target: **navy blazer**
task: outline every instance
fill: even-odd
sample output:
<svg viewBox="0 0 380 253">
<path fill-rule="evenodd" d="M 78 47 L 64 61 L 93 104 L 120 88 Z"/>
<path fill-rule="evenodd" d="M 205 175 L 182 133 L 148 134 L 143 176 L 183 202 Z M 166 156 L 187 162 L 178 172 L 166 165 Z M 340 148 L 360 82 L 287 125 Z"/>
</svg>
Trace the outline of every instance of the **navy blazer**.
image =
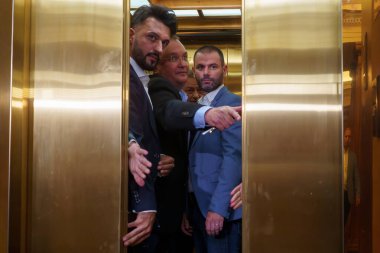
<svg viewBox="0 0 380 253">
<path fill-rule="evenodd" d="M 153 110 L 148 97 L 139 78 L 131 65 L 130 66 L 129 104 L 129 136 L 134 136 L 141 147 L 148 151 L 147 159 L 152 163 L 151 172 L 145 179 L 145 185 L 141 187 L 137 185 L 132 175 L 129 173 L 129 209 L 138 212 L 149 210 L 157 210 L 154 184 L 157 176 L 157 166 L 160 159 L 160 146 Z"/>
<path fill-rule="evenodd" d="M 208 211 L 216 212 L 228 220 L 236 220 L 242 218 L 242 209 L 233 210 L 230 206 L 230 193 L 236 185 L 242 181 L 242 165 L 241 128 L 241 120 L 223 131 L 215 130 L 211 133 L 203 135 L 202 131 L 198 131 L 195 136 L 189 151 L 189 170 L 194 193 L 199 207 L 205 218 Z M 237 106 L 241 105 L 241 98 L 233 93 L 229 92 L 227 88 L 223 86 L 210 105 L 214 107 L 227 105 L 232 106 Z"/>
</svg>

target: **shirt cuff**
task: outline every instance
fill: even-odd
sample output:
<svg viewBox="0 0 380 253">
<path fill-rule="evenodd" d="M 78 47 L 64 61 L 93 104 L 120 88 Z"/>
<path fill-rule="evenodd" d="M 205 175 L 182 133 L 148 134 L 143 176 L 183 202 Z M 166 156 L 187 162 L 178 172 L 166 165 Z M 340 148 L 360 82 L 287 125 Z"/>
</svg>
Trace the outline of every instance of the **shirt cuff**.
<svg viewBox="0 0 380 253">
<path fill-rule="evenodd" d="M 194 116 L 193 123 L 195 128 L 197 129 L 201 128 L 205 128 L 206 125 L 205 120 L 205 114 L 208 110 L 212 108 L 213 107 L 207 106 L 203 106 L 197 110 Z"/>
</svg>

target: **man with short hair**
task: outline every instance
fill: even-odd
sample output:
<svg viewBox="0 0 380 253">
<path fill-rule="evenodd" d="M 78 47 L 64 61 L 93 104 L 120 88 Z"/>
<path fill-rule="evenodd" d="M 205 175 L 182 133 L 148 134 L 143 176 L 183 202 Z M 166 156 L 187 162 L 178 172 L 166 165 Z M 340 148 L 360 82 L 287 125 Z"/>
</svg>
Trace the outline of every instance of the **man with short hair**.
<svg viewBox="0 0 380 253">
<path fill-rule="evenodd" d="M 176 33 L 176 17 L 173 11 L 163 6 L 152 5 L 150 6 L 142 6 L 136 10 L 131 19 L 130 38 L 130 86 L 129 109 L 129 160 L 130 170 L 134 177 L 130 176 L 128 181 L 129 187 L 129 200 L 130 218 L 132 222 L 128 223 L 128 228 L 133 229 L 123 237 L 124 245 L 129 246 L 129 252 L 139 252 L 146 253 L 155 252 L 156 242 L 155 236 L 150 236 L 152 231 L 157 209 L 154 185 L 157 174 L 157 169 L 160 159 L 160 155 L 161 151 L 155 122 L 153 112 L 153 108 L 148 93 L 148 86 L 149 77 L 143 70 L 152 70 L 156 67 L 163 50 L 169 43 L 170 37 Z M 138 177 L 134 172 L 140 169 L 145 169 L 146 175 L 145 181 L 139 182 Z"/>
<path fill-rule="evenodd" d="M 157 122 L 159 136 L 163 152 L 175 158 L 175 166 L 167 177 L 158 178 L 156 182 L 156 192 L 158 208 L 157 217 L 159 241 L 158 244 L 158 252 L 169 252 L 173 253 L 180 252 L 192 252 L 191 243 L 191 238 L 185 236 L 181 231 L 181 223 L 184 210 L 184 201 L 186 197 L 188 169 L 187 171 L 188 130 L 193 130 L 198 128 L 195 122 L 195 115 L 204 111 L 203 114 L 225 109 L 232 109 L 228 107 L 207 109 L 208 107 L 194 103 L 188 103 L 186 94 L 183 90 L 188 78 L 189 65 L 187 51 L 177 37 L 173 37 L 165 49 L 156 69 L 157 74 L 149 81 L 149 93 L 151 97 Z"/>
<path fill-rule="evenodd" d="M 189 150 L 189 174 L 195 201 L 192 214 L 194 243 L 196 252 L 221 253 L 233 253 L 241 252 L 241 226 L 242 212 L 241 207 L 235 210 L 230 207 L 230 192 L 242 181 L 241 122 L 238 122 L 223 131 L 214 130 L 206 132 L 198 131 L 195 135 Z M 230 92 L 223 84 L 224 78 L 227 72 L 227 65 L 225 65 L 223 53 L 219 48 L 212 46 L 203 46 L 194 53 L 194 64 L 193 71 L 198 84 L 206 94 L 197 103 L 212 106 L 239 106 L 242 98 Z"/>
<path fill-rule="evenodd" d="M 176 18 L 173 11 L 161 6 L 153 5 L 139 7 L 132 16 L 130 34 L 130 93 L 129 116 L 129 146 L 128 150 L 129 156 L 129 169 L 133 176 L 129 176 L 129 206 L 132 214 L 136 214 L 136 219 L 127 226 L 134 229 L 123 237 L 124 245 L 129 246 L 135 246 L 132 252 L 154 252 L 157 239 L 153 236 L 149 237 L 153 228 L 157 208 L 154 186 L 160 159 L 160 148 L 156 126 L 153 113 L 152 101 L 147 93 L 149 77 L 143 70 L 152 70 L 156 67 L 163 50 L 170 43 L 170 37 L 176 33 Z M 206 124 L 221 129 L 227 128 L 237 120 L 240 120 L 240 116 L 236 110 L 242 109 L 226 107 L 219 109 L 202 106 L 195 114 L 189 115 L 185 112 L 184 119 L 186 126 L 190 121 L 194 128 L 203 128 Z M 167 173 L 167 169 L 161 168 L 161 174 Z"/>
</svg>

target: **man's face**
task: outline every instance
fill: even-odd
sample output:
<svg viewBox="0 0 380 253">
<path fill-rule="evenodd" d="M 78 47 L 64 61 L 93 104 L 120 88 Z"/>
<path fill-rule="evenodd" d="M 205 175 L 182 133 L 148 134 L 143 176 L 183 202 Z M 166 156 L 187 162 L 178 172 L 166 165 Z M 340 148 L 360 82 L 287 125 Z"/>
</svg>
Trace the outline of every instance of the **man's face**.
<svg viewBox="0 0 380 253">
<path fill-rule="evenodd" d="M 161 22 L 156 19 L 152 17 L 148 17 L 145 21 L 134 28 L 130 28 L 131 54 L 132 57 L 142 69 L 147 70 L 154 70 L 158 62 L 163 50 L 168 44 L 170 40 L 170 29 Z"/>
<path fill-rule="evenodd" d="M 197 84 L 195 79 L 193 78 L 189 78 L 184 87 L 183 90 L 187 93 L 189 102 L 196 102 L 198 101 L 200 97 L 204 95 L 204 93 L 201 89 Z"/>
<path fill-rule="evenodd" d="M 346 128 L 344 132 L 344 148 L 346 149 L 350 146 L 351 142 L 351 130 L 350 128 Z"/>
<path fill-rule="evenodd" d="M 221 60 L 217 52 L 212 52 L 206 53 L 198 52 L 195 56 L 194 60 L 194 64 L 193 71 L 198 84 L 201 88 L 203 90 L 208 93 L 218 88 L 223 82 L 224 75 L 227 71 L 227 65 L 222 66 Z"/>
<path fill-rule="evenodd" d="M 181 42 L 177 40 L 171 40 L 169 44 L 165 49 L 163 53 L 160 61 L 157 67 L 158 73 L 170 81 L 174 85 L 181 90 L 186 83 L 188 79 L 189 64 L 187 58 L 187 52 Z"/>
</svg>

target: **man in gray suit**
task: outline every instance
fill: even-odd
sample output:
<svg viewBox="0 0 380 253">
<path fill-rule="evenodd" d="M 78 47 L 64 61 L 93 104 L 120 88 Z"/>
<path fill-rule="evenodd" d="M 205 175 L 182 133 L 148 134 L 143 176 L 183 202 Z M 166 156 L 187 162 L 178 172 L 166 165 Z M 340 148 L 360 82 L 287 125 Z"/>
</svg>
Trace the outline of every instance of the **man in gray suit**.
<svg viewBox="0 0 380 253">
<path fill-rule="evenodd" d="M 344 130 L 344 221 L 346 225 L 348 219 L 350 210 L 352 205 L 358 206 L 360 203 L 360 180 L 359 173 L 357 165 L 357 159 L 355 154 L 350 148 L 351 141 L 352 135 L 351 129 L 349 127 Z"/>
</svg>

